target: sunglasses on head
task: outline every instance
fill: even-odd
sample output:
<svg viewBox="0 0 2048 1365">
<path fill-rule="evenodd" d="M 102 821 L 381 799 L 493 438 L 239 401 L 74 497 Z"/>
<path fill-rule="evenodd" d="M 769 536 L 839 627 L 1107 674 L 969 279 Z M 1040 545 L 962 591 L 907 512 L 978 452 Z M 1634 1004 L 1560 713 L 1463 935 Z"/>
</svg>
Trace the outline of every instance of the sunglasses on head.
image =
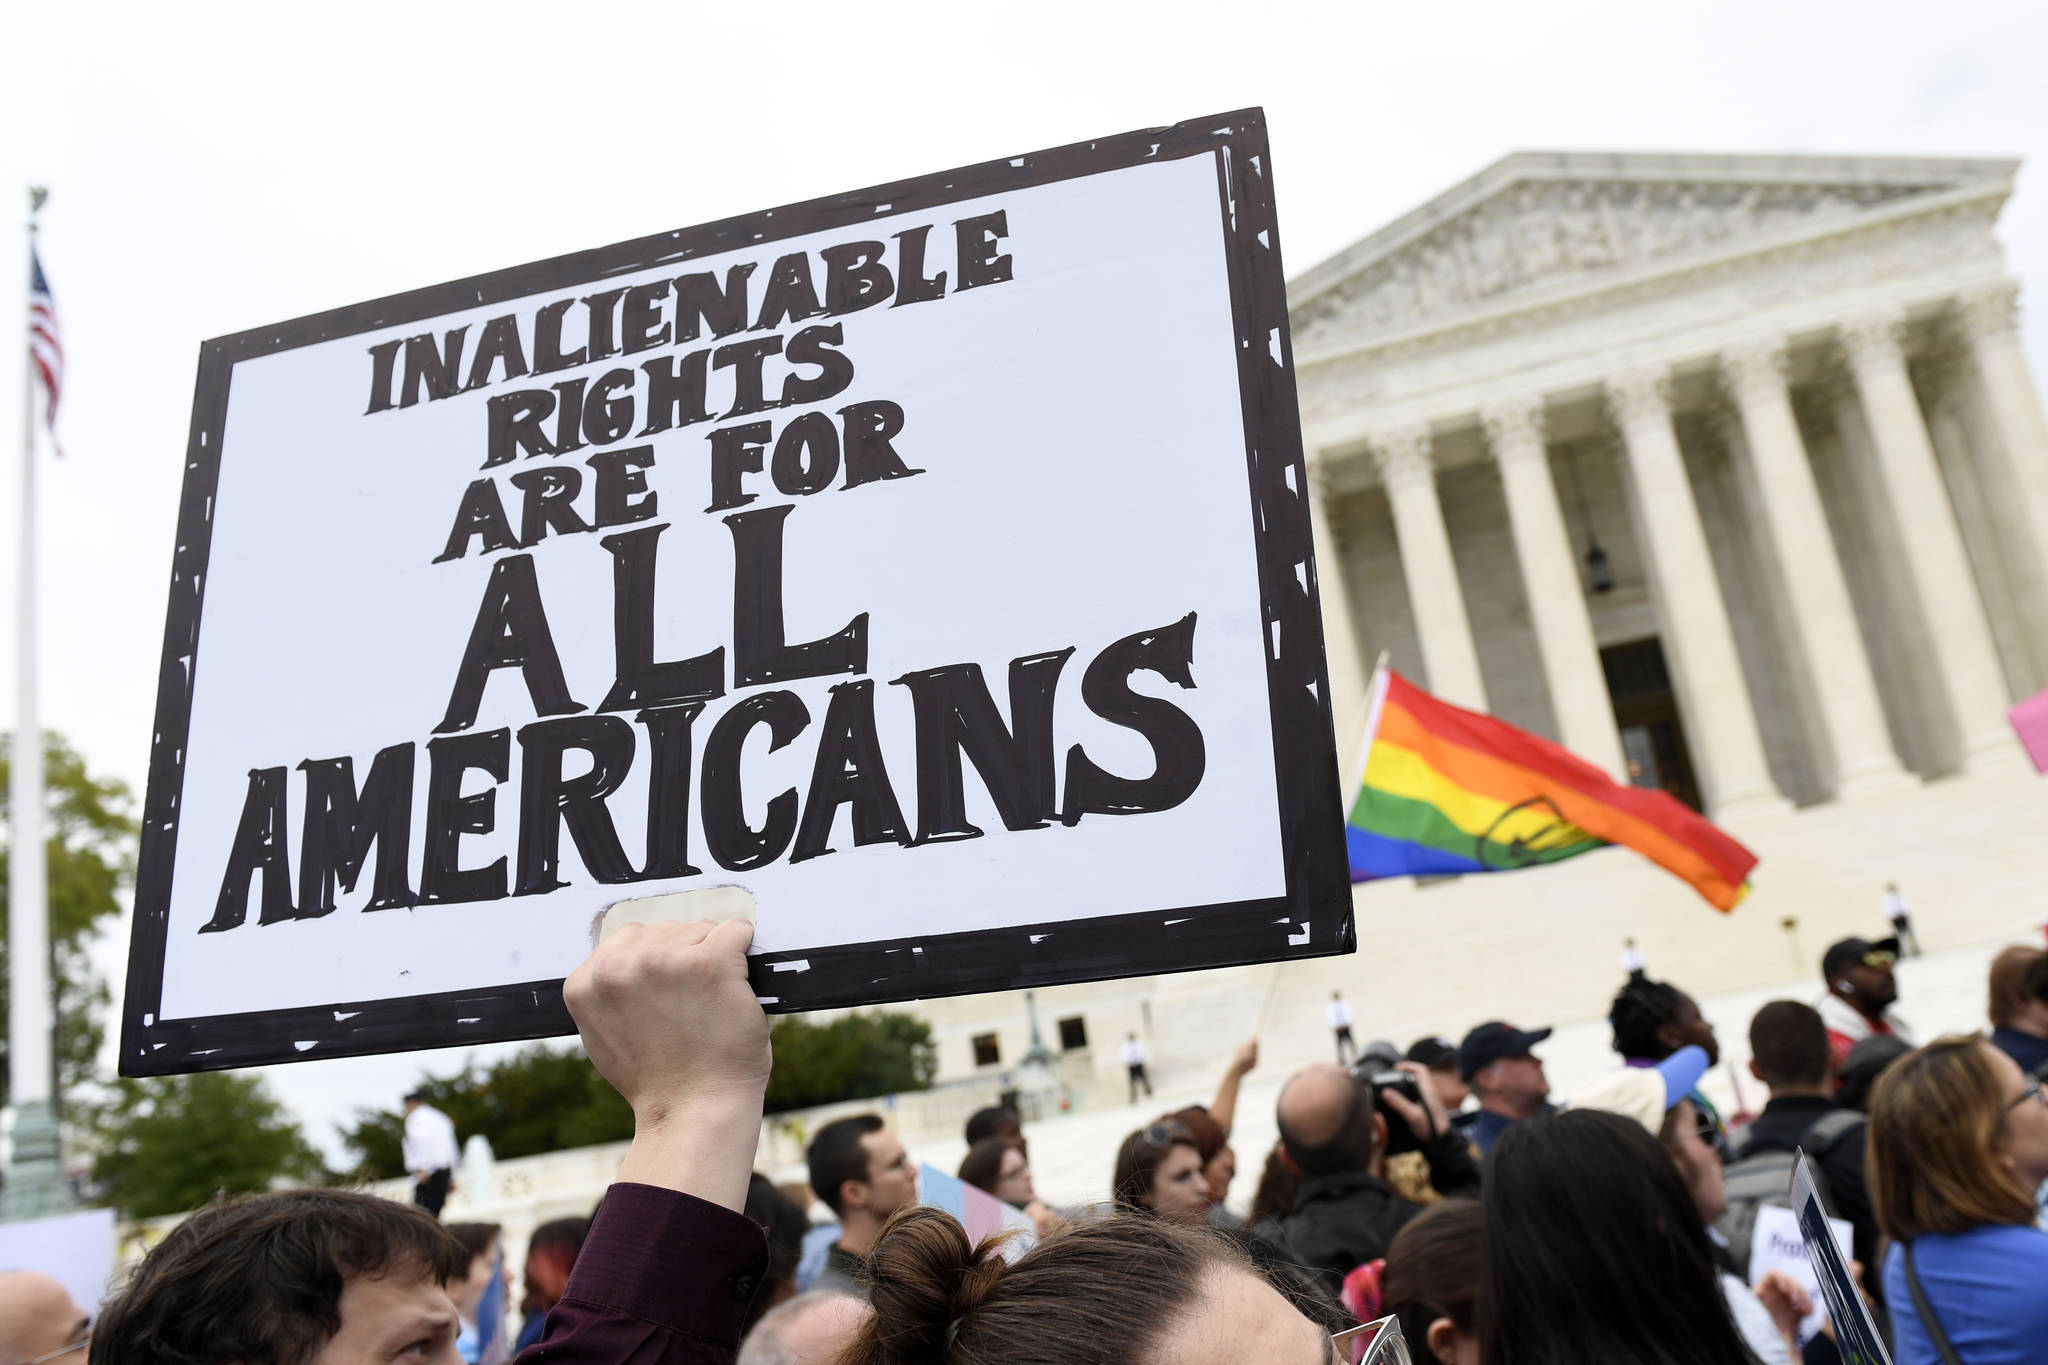
<svg viewBox="0 0 2048 1365">
<path fill-rule="evenodd" d="M 1177 1142 L 1192 1142 L 1192 1134 L 1185 1125 L 1177 1121 L 1168 1120 L 1152 1124 L 1140 1134 L 1140 1141 L 1146 1145 L 1155 1148 L 1165 1148 Z"/>
</svg>

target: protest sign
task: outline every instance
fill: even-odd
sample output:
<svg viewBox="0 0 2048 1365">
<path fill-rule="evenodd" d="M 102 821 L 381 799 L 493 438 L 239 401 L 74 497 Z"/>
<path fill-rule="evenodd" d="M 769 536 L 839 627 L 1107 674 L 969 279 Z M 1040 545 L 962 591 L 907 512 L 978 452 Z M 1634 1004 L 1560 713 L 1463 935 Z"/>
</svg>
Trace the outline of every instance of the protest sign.
<svg viewBox="0 0 2048 1365">
<path fill-rule="evenodd" d="M 162 662 L 121 1053 L 128 1075 L 569 1033 L 560 990 L 607 902 L 722 883 L 741 883 L 759 902 L 752 978 L 771 1010 L 819 1008 L 1327 954 L 1351 948 L 1350 903 L 1271 178 L 1262 116 L 1252 110 L 999 161 L 641 239 L 225 337 L 202 348 Z"/>
<path fill-rule="evenodd" d="M 1809 1263 L 1833 1327 L 1836 1346 L 1845 1365 L 1891 1365 L 1891 1359 L 1850 1267 L 1848 1255 L 1830 1227 L 1831 1220 L 1816 1189 L 1811 1164 L 1802 1150 L 1798 1155 L 1792 1182 L 1792 1206 Z"/>
<path fill-rule="evenodd" d="M 101 1300 L 108 1294 L 115 1267 L 115 1214 L 111 1209 L 94 1209 L 53 1216 L 0 1223 L 0 1268 L 37 1270 L 53 1277 L 63 1285 L 75 1303 L 96 1317 Z"/>
<path fill-rule="evenodd" d="M 927 1163 L 919 1164 L 919 1203 L 948 1213 L 960 1222 L 971 1243 L 977 1244 L 986 1237 L 1007 1234 L 1001 1253 L 1005 1261 L 1013 1263 L 1038 1242 L 1036 1224 L 1030 1216 L 999 1198 Z"/>
<path fill-rule="evenodd" d="M 1813 1304 L 1798 1326 L 1798 1338 L 1802 1346 L 1819 1332 L 1828 1319 L 1825 1302 L 1805 1246 L 1805 1241 L 1796 1215 L 1790 1208 L 1768 1204 L 1757 1207 L 1748 1264 L 1749 1282 L 1754 1289 L 1772 1271 L 1781 1271 L 1808 1292 Z M 1849 1258 L 1853 1232 L 1852 1225 L 1844 1219 L 1829 1217 L 1826 1223 L 1845 1262 Z"/>
</svg>

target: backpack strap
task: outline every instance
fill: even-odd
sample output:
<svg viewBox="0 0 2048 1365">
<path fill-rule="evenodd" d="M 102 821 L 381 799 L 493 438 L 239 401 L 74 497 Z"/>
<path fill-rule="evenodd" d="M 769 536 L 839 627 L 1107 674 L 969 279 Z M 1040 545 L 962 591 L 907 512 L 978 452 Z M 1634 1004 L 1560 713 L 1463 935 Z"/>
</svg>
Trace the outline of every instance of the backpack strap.
<svg viewBox="0 0 2048 1365">
<path fill-rule="evenodd" d="M 1811 1158 L 1817 1162 L 1851 1135 L 1864 1130 L 1867 1126 L 1867 1117 L 1853 1110 L 1839 1109 L 1826 1114 L 1808 1130 L 1803 1144 Z"/>
<path fill-rule="evenodd" d="M 1942 1328 L 1937 1316 L 1928 1300 L 1914 1264 L 1911 1241 L 1899 1244 L 1905 1275 L 1918 1318 L 1944 1365 L 1963 1365 L 1962 1360 Z"/>
</svg>

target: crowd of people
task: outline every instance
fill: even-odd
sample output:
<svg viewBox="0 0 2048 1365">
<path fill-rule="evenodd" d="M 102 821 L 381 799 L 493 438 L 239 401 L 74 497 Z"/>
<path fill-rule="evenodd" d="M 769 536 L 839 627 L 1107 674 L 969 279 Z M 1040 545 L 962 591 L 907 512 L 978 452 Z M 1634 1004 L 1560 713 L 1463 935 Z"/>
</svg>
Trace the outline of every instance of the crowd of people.
<svg viewBox="0 0 2048 1365">
<path fill-rule="evenodd" d="M 1238 1167 L 1231 1141 L 1243 1079 L 1260 1061 L 1256 1042 L 1237 1048 L 1210 1103 L 1167 1111 L 1132 1131 L 1107 1158 L 1109 1198 L 1094 1207 L 1049 1208 L 1034 1185 L 1024 1124 L 1000 1107 L 973 1116 L 959 1179 L 1008 1205 L 1023 1236 L 972 1241 L 952 1215 L 920 1204 L 917 1166 L 880 1115 L 855 1115 L 821 1127 L 809 1145 L 807 1192 L 833 1219 L 825 1225 L 752 1167 L 770 1061 L 767 1022 L 746 981 L 747 924 L 633 926 L 607 939 L 564 987 L 590 1059 L 633 1107 L 634 1140 L 594 1217 L 543 1225 L 528 1242 L 521 1330 L 503 1330 L 514 1282 L 497 1226 L 441 1222 L 429 1206 L 448 1193 L 433 1164 L 414 1169 L 421 1200 L 411 1207 L 345 1191 L 301 1190 L 220 1202 L 184 1220 L 92 1318 L 34 1272 L 0 1275 L 0 1349 L 26 1365 L 88 1346 L 87 1365 L 424 1361 L 492 1365 L 524 1350 L 533 1362 L 734 1362 L 744 1365 L 1063 1365 L 1230 1362 L 1326 1365 L 1360 1358 L 1371 1324 L 1392 1320 L 1416 1361 L 1446 1364 L 1821 1362 L 1843 1357 L 1800 1277 L 1752 1258 L 1752 1237 L 1789 1206 L 1792 1166 L 1803 1151 L 1871 1313 L 1902 1365 L 1990 1365 L 2042 1358 L 2048 1328 L 2048 1233 L 2039 1230 L 2048 1169 L 2048 953 L 2014 947 L 1991 964 L 1988 1035 L 1946 1036 L 1916 1047 L 1897 1015 L 1896 939 L 1847 939 L 1827 951 L 1820 999 L 1770 1001 L 1748 1019 L 1749 1072 L 1769 1093 L 1758 1114 L 1722 1114 L 1700 1091 L 1720 1042 L 1694 998 L 1634 965 L 1610 1007 L 1615 1066 L 1554 1097 L 1539 1052 L 1550 1032 L 1491 1020 L 1452 1040 L 1354 1044 L 1351 1006 L 1329 1011 L 1340 1060 L 1300 1066 L 1276 1092 L 1277 1132 L 1243 1219 L 1225 1204 Z M 438 1125 L 425 1121 L 419 1152 L 444 1157 Z"/>
</svg>

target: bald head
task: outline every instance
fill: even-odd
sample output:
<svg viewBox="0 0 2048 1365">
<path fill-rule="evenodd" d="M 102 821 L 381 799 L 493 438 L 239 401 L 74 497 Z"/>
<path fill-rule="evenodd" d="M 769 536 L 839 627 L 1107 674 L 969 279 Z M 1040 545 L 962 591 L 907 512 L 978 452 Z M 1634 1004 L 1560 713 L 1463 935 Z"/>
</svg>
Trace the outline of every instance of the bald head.
<svg viewBox="0 0 2048 1365">
<path fill-rule="evenodd" d="M 1306 1176 L 1371 1168 L 1378 1143 L 1371 1101 L 1364 1087 L 1343 1067 L 1321 1062 L 1299 1071 L 1284 1084 L 1276 1105 L 1276 1122 L 1289 1156 Z"/>
<path fill-rule="evenodd" d="M 871 1311 L 862 1300 L 830 1291 L 813 1290 L 795 1297 L 764 1315 L 747 1337 L 738 1356 L 737 1365 L 836 1365 Z"/>
<path fill-rule="evenodd" d="M 1357 1083 L 1344 1068 L 1331 1063 L 1318 1063 L 1300 1070 L 1285 1083 L 1278 1097 L 1276 1116 L 1280 1130 L 1290 1143 L 1313 1147 L 1325 1145 L 1341 1131 L 1358 1088 Z"/>
<path fill-rule="evenodd" d="M 10 1354 L 18 1360 L 32 1360 L 85 1340 L 89 1315 L 75 1303 L 63 1285 L 47 1274 L 30 1271 L 0 1272 L 0 1354 Z M 83 1365 L 82 1353 L 74 1360 L 67 1358 L 63 1365 Z"/>
</svg>

